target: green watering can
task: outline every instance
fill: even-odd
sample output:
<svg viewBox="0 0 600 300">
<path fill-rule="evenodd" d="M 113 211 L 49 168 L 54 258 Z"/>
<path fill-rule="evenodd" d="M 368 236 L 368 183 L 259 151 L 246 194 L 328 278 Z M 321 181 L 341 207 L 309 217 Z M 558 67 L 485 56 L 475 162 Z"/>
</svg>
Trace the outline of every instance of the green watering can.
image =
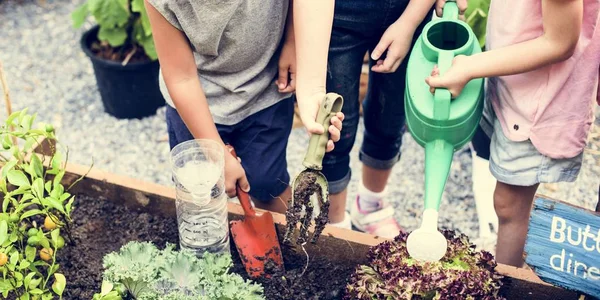
<svg viewBox="0 0 600 300">
<path fill-rule="evenodd" d="M 453 99 L 447 89 L 436 89 L 433 95 L 424 79 L 430 75 L 435 65 L 438 65 L 439 73 L 443 74 L 451 67 L 454 57 L 458 55 L 470 55 L 482 52 L 477 39 L 470 27 L 464 22 L 458 19 L 459 11 L 455 2 L 448 1 L 444 6 L 442 18 L 430 21 L 424 28 L 409 57 L 406 80 L 405 109 L 408 128 L 416 142 L 425 148 L 425 207 L 421 227 L 410 234 L 407 241 L 407 250 L 412 258 L 425 261 L 438 261 L 446 254 L 447 242 L 445 238 L 438 230 L 438 212 L 442 196 L 449 173 L 454 152 L 469 142 L 473 136 L 482 115 L 483 105 L 483 79 L 473 79 L 464 88 L 460 95 Z"/>
</svg>

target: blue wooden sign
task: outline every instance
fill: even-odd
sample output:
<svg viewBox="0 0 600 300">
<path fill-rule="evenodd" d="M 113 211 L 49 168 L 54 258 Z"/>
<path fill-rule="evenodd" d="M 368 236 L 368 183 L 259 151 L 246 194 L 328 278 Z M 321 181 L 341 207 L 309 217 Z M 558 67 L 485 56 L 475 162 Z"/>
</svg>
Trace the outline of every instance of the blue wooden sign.
<svg viewBox="0 0 600 300">
<path fill-rule="evenodd" d="M 525 248 L 526 262 L 542 280 L 551 284 L 586 294 L 595 297 L 600 297 L 600 214 L 561 202 L 537 196 L 535 200 L 530 220 L 529 229 Z"/>
</svg>

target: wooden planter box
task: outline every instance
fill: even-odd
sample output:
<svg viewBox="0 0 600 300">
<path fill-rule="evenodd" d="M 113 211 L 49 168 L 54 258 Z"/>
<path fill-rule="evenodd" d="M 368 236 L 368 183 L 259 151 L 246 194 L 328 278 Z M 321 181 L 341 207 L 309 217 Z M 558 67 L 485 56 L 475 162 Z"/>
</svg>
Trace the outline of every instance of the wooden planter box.
<svg viewBox="0 0 600 300">
<path fill-rule="evenodd" d="M 93 168 L 86 177 L 82 180 L 71 190 L 73 194 L 89 196 L 110 201 L 137 210 L 164 216 L 175 217 L 175 188 L 150 183 L 127 177 L 106 172 Z M 306 249 L 309 256 L 319 253 L 321 255 L 325 254 L 333 263 L 351 261 L 357 265 L 365 262 L 369 247 L 381 243 L 384 239 L 358 232 L 331 227 L 326 227 L 317 245 L 307 244 Z M 502 293 L 509 299 L 585 299 L 575 292 L 555 287 L 543 282 L 530 270 L 498 265 L 497 271 L 506 277 Z M 67 174 L 64 177 L 65 184 L 70 184 L 86 173 L 90 167 L 74 164 L 67 164 Z M 240 219 L 243 214 L 242 206 L 229 202 L 228 207 L 230 220 Z M 285 218 L 283 214 L 273 214 L 279 232 L 284 232 Z M 49 144 L 45 142 L 34 151 L 39 155 L 49 154 Z"/>
</svg>

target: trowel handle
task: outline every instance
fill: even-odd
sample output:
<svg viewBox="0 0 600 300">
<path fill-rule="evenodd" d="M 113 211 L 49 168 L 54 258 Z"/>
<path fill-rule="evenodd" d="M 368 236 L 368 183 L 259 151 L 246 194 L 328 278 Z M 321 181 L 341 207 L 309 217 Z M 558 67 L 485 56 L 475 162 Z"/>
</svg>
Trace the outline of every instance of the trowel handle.
<svg viewBox="0 0 600 300">
<path fill-rule="evenodd" d="M 242 207 L 246 216 L 256 216 L 256 213 L 252 206 L 249 194 L 241 189 L 241 188 L 237 183 L 236 186 L 236 193 Z M 230 154 L 237 159 L 237 157 L 236 153 L 234 149 L 231 145 L 226 145 L 227 149 L 228 149 Z"/>
<path fill-rule="evenodd" d="M 442 121 L 449 119 L 450 115 L 450 105 L 452 96 L 449 90 L 442 88 L 435 88 L 433 113 L 434 119 Z M 438 56 L 438 64 L 439 76 L 442 76 L 452 65 L 454 57 L 454 53 L 450 51 L 441 51 Z"/>
<path fill-rule="evenodd" d="M 443 8 L 443 13 L 442 18 L 446 20 L 458 20 L 459 14 L 459 9 L 456 0 L 447 0 Z"/>
<path fill-rule="evenodd" d="M 303 164 L 307 168 L 315 170 L 322 170 L 322 161 L 326 151 L 327 143 L 329 139 L 329 133 L 328 129 L 330 125 L 331 118 L 341 111 L 343 104 L 343 99 L 340 95 L 333 93 L 328 93 L 322 102 L 316 119 L 316 122 L 320 124 L 324 127 L 324 134 L 312 134 L 310 139 L 308 149 Z"/>
</svg>

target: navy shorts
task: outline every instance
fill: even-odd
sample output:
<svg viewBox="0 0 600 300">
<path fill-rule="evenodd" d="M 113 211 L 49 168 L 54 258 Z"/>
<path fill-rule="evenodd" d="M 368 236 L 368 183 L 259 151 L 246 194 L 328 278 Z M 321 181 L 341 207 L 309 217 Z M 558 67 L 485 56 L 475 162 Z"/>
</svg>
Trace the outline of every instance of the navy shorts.
<svg viewBox="0 0 600 300">
<path fill-rule="evenodd" d="M 358 0 L 349 0 L 345 1 L 336 1 L 333 27 L 329 51 L 327 85 L 327 91 L 340 94 L 345 99 L 342 111 L 345 115 L 340 141 L 336 143 L 333 151 L 325 155 L 323 162 L 323 173 L 328 178 L 330 193 L 335 194 L 343 191 L 349 183 L 351 174 L 350 163 L 350 153 L 355 142 L 359 121 L 359 87 L 364 55 L 376 46 L 386 29 L 398 19 L 408 6 L 409 0 L 370 1 Z M 378 169 L 391 169 L 399 159 L 402 139 L 405 129 L 404 99 L 406 70 L 408 59 L 404 59 L 396 72 L 387 74 L 370 72 L 367 92 L 363 105 L 363 116 L 365 128 L 364 137 L 359 156 L 364 165 Z M 413 44 L 430 18 L 429 14 L 414 33 Z M 370 67 L 375 62 L 371 60 Z"/>
<path fill-rule="evenodd" d="M 288 98 L 250 116 L 239 123 L 231 126 L 216 124 L 217 129 L 224 143 L 232 145 L 241 160 L 251 187 L 250 194 L 253 199 L 265 202 L 269 201 L 283 193 L 288 186 L 290 178 L 287 168 L 286 153 L 287 145 L 293 122 L 294 103 L 292 98 Z M 194 138 L 175 109 L 167 105 L 166 117 L 171 149 L 180 143 Z"/>
</svg>

